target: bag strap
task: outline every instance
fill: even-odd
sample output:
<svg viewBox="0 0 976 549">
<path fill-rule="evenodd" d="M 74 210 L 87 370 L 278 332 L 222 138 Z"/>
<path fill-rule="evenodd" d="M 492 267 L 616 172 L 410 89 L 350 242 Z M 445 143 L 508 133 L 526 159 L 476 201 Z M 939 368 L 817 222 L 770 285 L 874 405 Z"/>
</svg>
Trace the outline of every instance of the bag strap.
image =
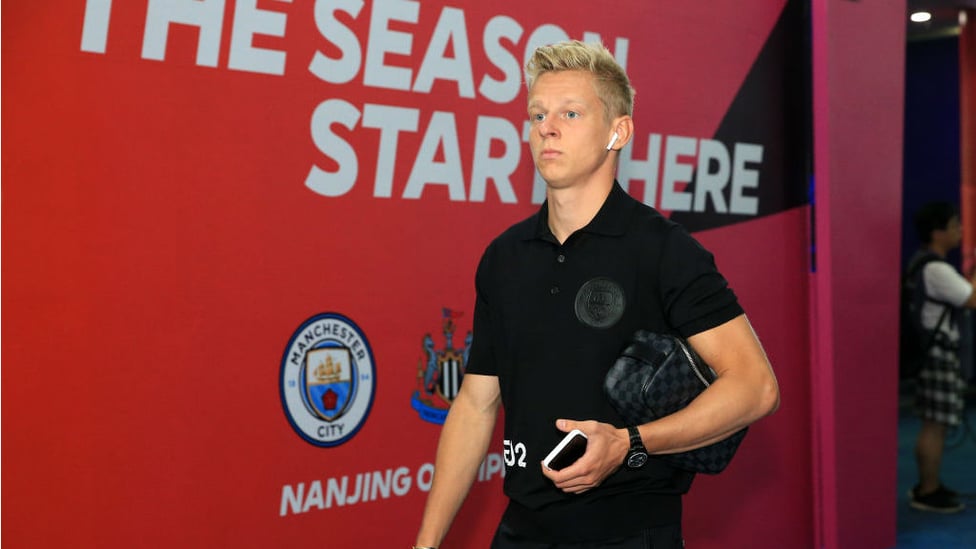
<svg viewBox="0 0 976 549">
<path fill-rule="evenodd" d="M 943 307 L 943 311 L 940 316 L 938 321 L 933 329 L 928 332 L 924 348 L 926 352 L 931 349 L 943 323 L 950 312 L 950 307 L 947 305 Z M 936 303 L 942 303 L 941 301 Z"/>
<path fill-rule="evenodd" d="M 906 269 L 905 280 L 909 280 L 915 284 L 915 291 L 921 291 L 922 297 L 921 301 L 943 306 L 943 312 L 938 322 L 932 332 L 930 339 L 934 339 L 934 333 L 938 332 L 944 319 L 954 305 L 946 301 L 935 299 L 929 296 L 925 283 L 923 272 L 925 266 L 934 261 L 945 261 L 942 257 L 932 252 L 927 252 L 916 255 L 910 262 Z M 927 350 L 930 347 L 931 343 L 925 346 Z"/>
</svg>

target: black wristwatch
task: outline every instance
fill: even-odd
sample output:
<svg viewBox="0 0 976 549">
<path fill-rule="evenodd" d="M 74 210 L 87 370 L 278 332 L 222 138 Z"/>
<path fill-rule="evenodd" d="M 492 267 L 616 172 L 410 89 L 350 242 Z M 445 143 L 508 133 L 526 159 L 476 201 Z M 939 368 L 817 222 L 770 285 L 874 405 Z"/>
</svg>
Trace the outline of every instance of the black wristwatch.
<svg viewBox="0 0 976 549">
<path fill-rule="evenodd" d="M 637 469 L 643 466 L 647 461 L 649 456 L 641 438 L 639 431 L 636 426 L 627 426 L 630 439 L 630 448 L 627 454 L 624 462 L 627 467 L 631 469 Z"/>
</svg>

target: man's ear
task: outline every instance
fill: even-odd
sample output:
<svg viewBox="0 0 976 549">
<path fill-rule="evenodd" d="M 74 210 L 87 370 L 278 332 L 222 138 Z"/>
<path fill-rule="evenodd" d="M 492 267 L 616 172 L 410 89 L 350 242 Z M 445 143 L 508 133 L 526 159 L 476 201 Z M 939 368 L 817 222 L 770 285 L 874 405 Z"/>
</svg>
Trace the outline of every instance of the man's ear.
<svg viewBox="0 0 976 549">
<path fill-rule="evenodd" d="M 626 115 L 615 118 L 612 124 L 612 129 L 616 138 L 611 137 L 612 143 L 608 146 L 608 150 L 614 150 L 619 151 L 630 142 L 633 136 L 633 120 L 629 115 Z"/>
</svg>

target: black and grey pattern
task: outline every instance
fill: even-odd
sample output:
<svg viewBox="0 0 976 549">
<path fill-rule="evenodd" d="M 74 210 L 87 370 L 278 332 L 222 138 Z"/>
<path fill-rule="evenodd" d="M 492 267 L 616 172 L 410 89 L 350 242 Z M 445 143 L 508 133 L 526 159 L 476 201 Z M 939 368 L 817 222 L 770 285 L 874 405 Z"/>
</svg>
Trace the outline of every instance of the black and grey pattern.
<svg viewBox="0 0 976 549">
<path fill-rule="evenodd" d="M 966 384 L 962 376 L 959 357 L 955 350 L 936 345 L 930 350 L 926 361 L 918 375 L 915 402 L 916 411 L 921 418 L 950 426 L 958 426 L 962 421 L 964 406 L 964 393 Z"/>
<path fill-rule="evenodd" d="M 630 425 L 640 425 L 671 414 L 685 407 L 715 380 L 715 374 L 687 344 L 670 335 L 660 335 L 641 330 L 636 333 L 633 340 L 614 363 L 605 379 L 604 390 L 611 404 L 623 420 Z M 655 456 L 679 468 L 691 471 L 715 474 L 722 471 L 730 462 L 747 431 L 743 429 L 723 440 L 710 445 L 685 452 Z"/>
</svg>

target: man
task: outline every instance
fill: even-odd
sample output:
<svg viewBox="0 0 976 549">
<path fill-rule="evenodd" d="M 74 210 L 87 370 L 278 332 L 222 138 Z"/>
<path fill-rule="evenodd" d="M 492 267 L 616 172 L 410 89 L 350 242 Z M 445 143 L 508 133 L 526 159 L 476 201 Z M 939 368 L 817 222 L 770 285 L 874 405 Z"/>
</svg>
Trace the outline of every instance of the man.
<svg viewBox="0 0 976 549">
<path fill-rule="evenodd" d="M 435 547 L 441 542 L 470 487 L 488 447 L 500 404 L 505 408 L 505 491 L 510 500 L 491 547 L 524 547 L 681 547 L 681 498 L 694 476 L 652 458 L 641 467 L 623 467 L 626 456 L 636 453 L 662 454 L 684 451 L 715 442 L 772 412 L 778 405 L 778 387 L 768 361 L 736 299 L 714 267 L 712 256 L 678 226 L 627 195 L 614 180 L 619 150 L 633 139 L 633 92 L 626 74 L 603 46 L 569 42 L 537 49 L 528 63 L 528 113 L 531 123 L 530 148 L 537 169 L 547 183 L 546 201 L 537 214 L 509 229 L 488 246 L 478 267 L 472 350 L 463 384 L 444 425 L 437 452 L 435 475 L 415 547 Z M 715 383 L 684 410 L 640 426 L 624 426 L 601 391 L 604 376 L 636 329 L 682 334 L 719 375 Z M 589 436 L 586 451 L 574 464 L 555 472 L 541 465 L 544 456 L 573 428 Z"/>
<path fill-rule="evenodd" d="M 929 333 L 935 332 L 924 363 L 918 374 L 915 407 L 922 421 L 915 448 L 919 482 L 909 493 L 910 505 L 916 509 L 946 513 L 960 512 L 964 507 L 955 491 L 947 488 L 941 483 L 940 472 L 947 427 L 960 425 L 964 408 L 963 394 L 965 386 L 958 354 L 960 335 L 956 319 L 959 308 L 976 308 L 976 294 L 973 290 L 974 280 L 968 280 L 958 273 L 955 268 L 944 260 L 949 251 L 959 246 L 961 239 L 961 223 L 954 206 L 945 202 L 932 202 L 921 207 L 915 217 L 916 228 L 923 247 L 910 263 L 919 261 L 926 255 L 938 258 L 921 266 L 921 282 L 924 286 L 926 300 L 921 309 L 921 325 Z"/>
</svg>

